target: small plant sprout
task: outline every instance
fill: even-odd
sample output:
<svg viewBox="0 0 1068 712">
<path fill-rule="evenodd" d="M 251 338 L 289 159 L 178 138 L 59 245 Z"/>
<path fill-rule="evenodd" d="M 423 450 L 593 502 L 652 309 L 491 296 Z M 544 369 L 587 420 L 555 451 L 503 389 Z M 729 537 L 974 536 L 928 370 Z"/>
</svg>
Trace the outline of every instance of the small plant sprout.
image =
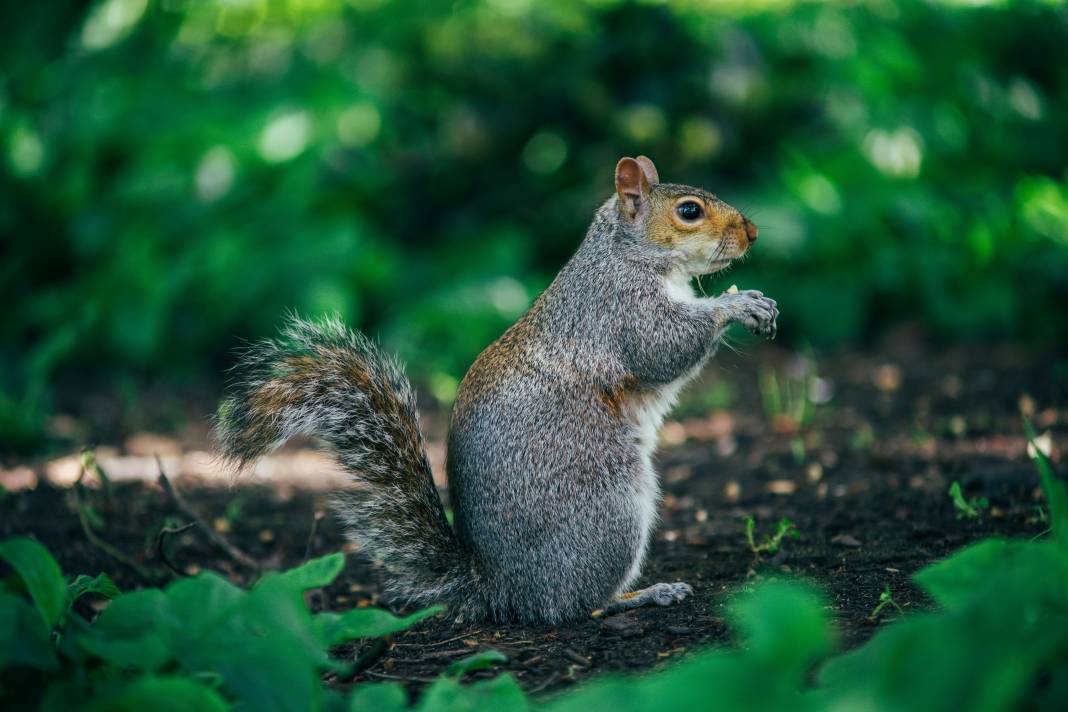
<svg viewBox="0 0 1068 712">
<path fill-rule="evenodd" d="M 750 551 L 758 558 L 764 553 L 773 555 L 779 551 L 783 538 L 788 537 L 796 539 L 800 536 L 795 524 L 787 518 L 782 519 L 777 523 L 775 534 L 765 537 L 759 544 L 755 540 L 755 519 L 751 517 L 745 517 L 745 536 Z"/>
<path fill-rule="evenodd" d="M 890 586 L 885 586 L 879 597 L 879 602 L 869 615 L 868 620 L 875 621 L 886 608 L 891 606 L 896 609 L 899 613 L 904 613 L 903 607 L 894 600 L 891 593 Z"/>
<path fill-rule="evenodd" d="M 1049 518 L 1045 508 L 1040 505 L 1035 505 L 1032 511 L 1032 515 L 1028 516 L 1025 522 L 1030 525 L 1039 524 L 1048 524 Z"/>
<path fill-rule="evenodd" d="M 79 464 L 80 464 L 79 483 L 88 475 L 95 476 L 108 500 L 112 500 L 111 480 L 107 473 L 99 464 L 96 458 L 96 454 L 94 449 L 85 449 L 80 453 Z"/>
<path fill-rule="evenodd" d="M 1049 458 L 1052 452 L 1052 442 L 1048 432 L 1042 436 L 1037 436 L 1030 420 L 1024 416 L 1023 425 L 1028 441 L 1027 451 L 1038 472 L 1043 491 L 1046 497 L 1050 527 L 1047 531 L 1053 533 L 1055 539 L 1060 541 L 1062 545 L 1068 547 L 1068 529 L 1065 525 L 1068 520 L 1068 486 L 1055 475 Z M 1037 536 L 1041 536 L 1048 532 L 1043 532 Z"/>
<path fill-rule="evenodd" d="M 951 486 L 948 493 L 953 503 L 956 513 L 957 519 L 972 519 L 980 517 L 980 510 L 988 509 L 989 503 L 986 497 L 974 497 L 968 500 L 964 498 L 961 487 L 958 481 L 954 481 Z"/>
</svg>

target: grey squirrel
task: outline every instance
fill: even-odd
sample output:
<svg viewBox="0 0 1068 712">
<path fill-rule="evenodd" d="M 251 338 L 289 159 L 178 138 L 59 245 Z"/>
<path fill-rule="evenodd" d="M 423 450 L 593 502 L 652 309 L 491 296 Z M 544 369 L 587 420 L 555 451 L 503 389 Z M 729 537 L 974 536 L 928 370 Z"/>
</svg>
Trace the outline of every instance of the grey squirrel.
<svg viewBox="0 0 1068 712">
<path fill-rule="evenodd" d="M 752 289 L 699 299 L 690 285 L 691 277 L 720 270 L 747 251 L 758 235 L 756 226 L 735 209 L 700 188 L 660 182 L 651 160 L 643 156 L 620 159 L 615 170 L 615 194 L 600 207 L 580 247 L 526 314 L 478 357 L 461 383 L 453 409 L 448 441 L 447 470 L 454 520 L 450 526 L 432 481 L 413 391 L 400 365 L 365 337 L 331 318 L 313 323 L 292 316 L 279 337 L 248 348 L 236 368 L 237 380 L 220 406 L 214 430 L 219 451 L 242 467 L 299 433 L 317 436 L 362 486 L 342 495 L 336 506 L 353 540 L 384 566 L 386 593 L 411 603 L 446 602 L 460 618 L 554 624 L 602 609 L 608 612 L 649 604 L 669 605 L 693 592 L 686 583 L 660 583 L 634 592 L 657 515 L 660 490 L 652 459 L 662 421 L 683 386 L 698 373 L 731 323 L 738 322 L 751 332 L 774 338 L 778 312 L 775 301 Z"/>
</svg>

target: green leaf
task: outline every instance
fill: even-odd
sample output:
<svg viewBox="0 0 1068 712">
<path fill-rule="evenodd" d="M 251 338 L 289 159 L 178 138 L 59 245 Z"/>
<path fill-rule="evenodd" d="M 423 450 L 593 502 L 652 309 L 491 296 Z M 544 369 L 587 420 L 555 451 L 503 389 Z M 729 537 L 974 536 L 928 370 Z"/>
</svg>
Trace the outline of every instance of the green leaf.
<svg viewBox="0 0 1068 712">
<path fill-rule="evenodd" d="M 355 688 L 349 700 L 348 708 L 349 712 L 396 712 L 407 709 L 407 696 L 403 686 L 399 683 L 359 683 Z"/>
<path fill-rule="evenodd" d="M 974 598 L 977 590 L 985 585 L 1001 566 L 1010 561 L 1016 549 L 1015 543 L 1000 539 L 987 539 L 959 551 L 948 558 L 930 565 L 913 575 L 913 579 L 942 606 L 951 607 Z"/>
<path fill-rule="evenodd" d="M 320 638 L 327 646 L 332 646 L 356 639 L 382 637 L 408 628 L 423 620 L 444 610 L 443 606 L 433 606 L 403 617 L 397 617 L 385 610 L 374 608 L 353 609 L 342 613 L 325 612 L 315 616 L 315 624 Z"/>
<path fill-rule="evenodd" d="M 49 631 L 54 627 L 65 609 L 66 597 L 66 585 L 59 566 L 45 547 L 37 541 L 27 538 L 15 538 L 0 542 L 0 559 L 6 560 L 22 581 Z"/>
<path fill-rule="evenodd" d="M 758 587 L 750 593 L 743 593 L 732 600 L 728 609 L 728 619 L 744 640 L 749 655 L 779 669 L 784 674 L 802 675 L 809 666 L 832 648 L 833 639 L 830 624 L 822 597 L 809 587 L 793 582 L 769 582 Z"/>
<path fill-rule="evenodd" d="M 24 666 L 47 670 L 55 670 L 58 666 L 58 659 L 47 628 L 36 611 L 21 597 L 0 590 L 0 670 L 13 666 Z"/>
<path fill-rule="evenodd" d="M 329 667 L 330 661 L 301 593 L 280 574 L 268 574 L 250 592 L 234 600 L 213 623 L 197 630 L 175 648 L 176 659 L 183 668 L 193 673 L 214 673 L 221 677 L 223 691 L 243 708 L 251 710 L 320 710 L 324 699 L 320 673 Z"/>
<path fill-rule="evenodd" d="M 135 679 L 117 692 L 111 692 L 92 702 L 88 708 L 91 712 L 141 712 L 146 709 L 155 712 L 223 712 L 231 708 L 217 692 L 188 678 L 173 676 L 159 677 L 147 675 Z"/>
<path fill-rule="evenodd" d="M 457 677 L 461 677 L 470 672 L 484 669 L 488 669 L 508 661 L 508 657 L 500 652 L 492 649 L 482 651 L 470 656 L 454 662 L 446 669 L 445 674 Z"/>
<path fill-rule="evenodd" d="M 1029 452 L 1033 455 L 1035 466 L 1039 473 L 1041 485 L 1049 505 L 1052 530 L 1055 538 L 1068 550 L 1068 484 L 1056 477 L 1049 459 L 1035 444 L 1036 434 L 1029 420 L 1024 418 L 1024 427 L 1030 446 Z"/>
<path fill-rule="evenodd" d="M 165 592 L 170 608 L 176 620 L 180 620 L 183 625 L 175 632 L 181 645 L 185 640 L 194 639 L 206 628 L 215 624 L 220 619 L 230 614 L 234 607 L 249 594 L 216 573 L 205 571 L 193 577 L 181 579 L 168 586 Z"/>
<path fill-rule="evenodd" d="M 344 554 L 339 552 L 312 560 L 296 568 L 288 570 L 278 576 L 287 584 L 293 586 L 302 591 L 314 588 L 324 587 L 332 583 L 345 566 Z"/>
<path fill-rule="evenodd" d="M 1068 627 L 1068 553 L 1053 541 L 1036 542 L 989 540 L 975 545 L 918 573 L 914 579 L 945 608 L 936 613 L 908 616 L 880 630 L 868 644 L 827 664 L 819 675 L 828 699 L 845 700 L 854 708 L 999 710 L 1023 708 L 1023 696 L 1034 688 L 1044 671 L 1064 662 L 1064 632 Z"/>
<path fill-rule="evenodd" d="M 495 678 L 464 686 L 456 679 L 443 677 L 434 682 L 423 696 L 417 709 L 423 712 L 474 712 L 484 710 L 499 710 L 503 712 L 519 711 L 528 709 L 528 704 L 519 685 L 511 675 L 503 674 Z"/>
<path fill-rule="evenodd" d="M 1037 704 L 1028 707 L 1039 712 L 1057 712 L 1062 710 L 1066 700 L 1068 700 L 1068 665 L 1061 665 L 1052 671 L 1050 680 L 1041 691 L 1037 693 Z"/>
<path fill-rule="evenodd" d="M 175 628 L 182 625 L 182 621 L 175 617 L 163 592 L 158 589 L 147 589 L 122 595 L 112 601 L 91 626 L 92 635 L 80 638 L 78 642 L 82 648 L 96 656 L 121 667 L 152 671 L 159 669 L 171 659 L 173 654 L 172 643 Z"/>
<path fill-rule="evenodd" d="M 732 650 L 711 650 L 682 661 L 659 673 L 615 679 L 603 678 L 578 691 L 553 700 L 549 707 L 554 712 L 587 712 L 591 710 L 671 710 L 675 712 L 702 712 L 710 708 L 733 712 L 767 709 L 814 710 L 822 708 L 813 698 L 800 693 L 814 662 L 830 648 L 831 634 L 822 598 L 811 587 L 791 582 L 760 583 L 753 591 L 737 595 L 729 605 L 729 617 L 743 639 L 743 644 Z"/>
<path fill-rule="evenodd" d="M 77 576 L 75 580 L 68 585 L 68 608 L 83 595 L 98 595 L 112 600 L 121 594 L 115 583 L 104 573 L 100 573 L 95 578 L 84 574 Z"/>
<path fill-rule="evenodd" d="M 1020 595 L 1043 594 L 1054 600 L 1068 601 L 1068 552 L 1049 542 L 1014 541 L 991 538 L 979 542 L 958 552 L 949 558 L 926 567 L 914 575 L 913 579 L 941 605 L 950 608 L 959 607 L 978 598 L 987 591 L 994 589 L 994 595 L 1007 595 L 1018 588 L 1024 588 Z"/>
</svg>

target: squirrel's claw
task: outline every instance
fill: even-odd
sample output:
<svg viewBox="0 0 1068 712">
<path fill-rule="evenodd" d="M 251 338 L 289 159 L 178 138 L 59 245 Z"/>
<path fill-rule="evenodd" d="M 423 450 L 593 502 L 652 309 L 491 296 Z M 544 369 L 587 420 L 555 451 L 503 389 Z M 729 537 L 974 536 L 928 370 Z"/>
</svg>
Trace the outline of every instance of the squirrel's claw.
<svg viewBox="0 0 1068 712">
<path fill-rule="evenodd" d="M 728 307 L 735 314 L 735 318 L 752 334 L 770 339 L 774 339 L 777 334 L 777 319 L 779 311 L 775 300 L 765 296 L 759 290 L 746 290 L 733 293 L 727 292 L 720 297 L 728 301 Z"/>
</svg>

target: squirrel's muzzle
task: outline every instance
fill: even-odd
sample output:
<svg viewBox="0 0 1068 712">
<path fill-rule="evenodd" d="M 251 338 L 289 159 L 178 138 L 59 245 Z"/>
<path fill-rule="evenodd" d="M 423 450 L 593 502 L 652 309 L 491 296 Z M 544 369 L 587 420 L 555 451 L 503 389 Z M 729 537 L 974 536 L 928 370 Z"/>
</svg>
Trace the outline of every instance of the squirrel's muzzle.
<svg viewBox="0 0 1068 712">
<path fill-rule="evenodd" d="M 744 228 L 750 244 L 754 243 L 756 241 L 759 231 L 757 226 L 748 219 L 743 217 Z"/>
</svg>

